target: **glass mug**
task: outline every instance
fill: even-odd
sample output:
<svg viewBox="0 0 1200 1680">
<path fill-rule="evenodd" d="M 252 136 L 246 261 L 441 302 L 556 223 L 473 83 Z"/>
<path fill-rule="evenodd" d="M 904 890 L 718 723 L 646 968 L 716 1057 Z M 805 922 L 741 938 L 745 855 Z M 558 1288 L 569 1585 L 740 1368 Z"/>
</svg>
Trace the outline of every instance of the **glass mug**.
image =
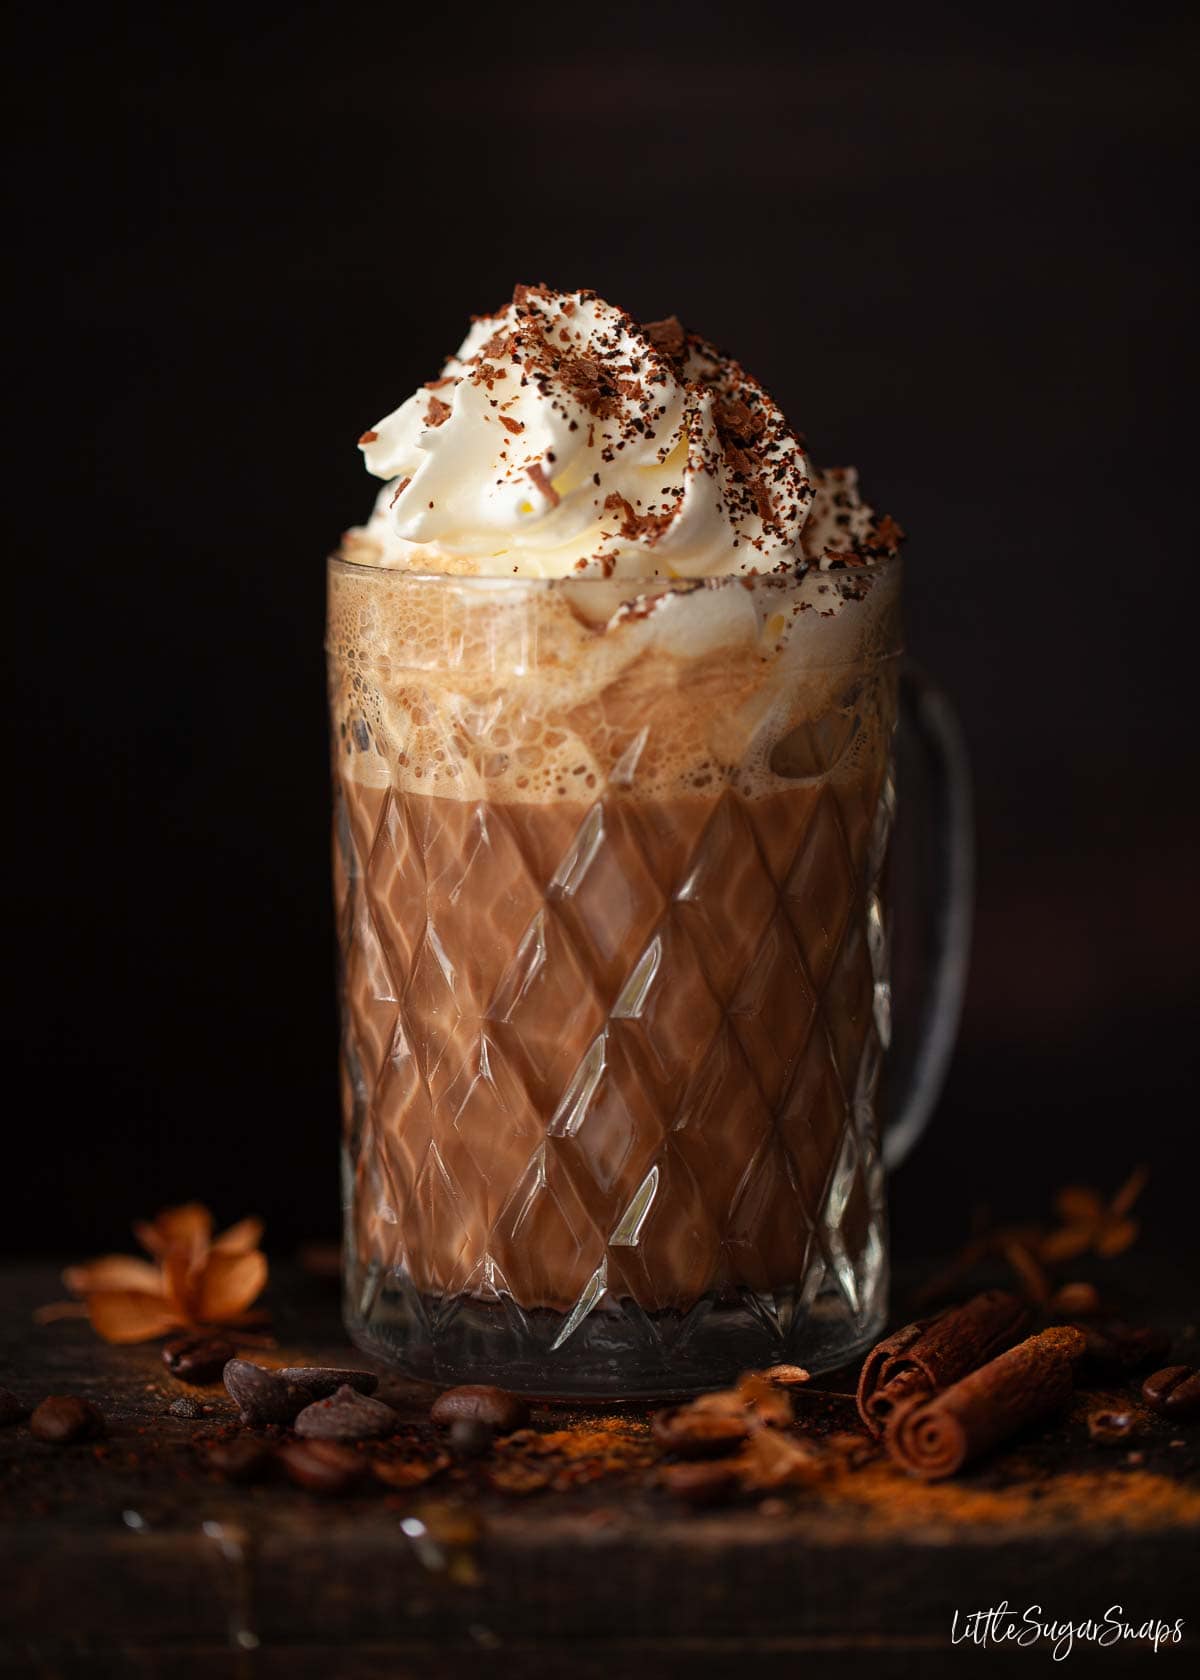
<svg viewBox="0 0 1200 1680">
<path fill-rule="evenodd" d="M 330 560 L 328 633 L 335 808 L 335 890 L 341 969 L 345 1320 L 357 1344 L 441 1385 L 479 1380 L 553 1397 L 667 1396 L 717 1386 L 744 1370 L 788 1361 L 821 1371 L 849 1361 L 876 1339 L 886 1317 L 887 1261 L 883 1171 L 915 1140 L 937 1096 L 957 1021 L 966 958 L 970 863 L 965 761 L 945 703 L 900 658 L 900 562 L 792 577 L 642 583 L 416 575 Z M 919 892 L 925 938 L 914 1031 L 888 1075 L 894 1119 L 881 1137 L 880 1080 L 892 1033 L 888 885 L 897 714 L 903 713 L 937 811 Z"/>
</svg>

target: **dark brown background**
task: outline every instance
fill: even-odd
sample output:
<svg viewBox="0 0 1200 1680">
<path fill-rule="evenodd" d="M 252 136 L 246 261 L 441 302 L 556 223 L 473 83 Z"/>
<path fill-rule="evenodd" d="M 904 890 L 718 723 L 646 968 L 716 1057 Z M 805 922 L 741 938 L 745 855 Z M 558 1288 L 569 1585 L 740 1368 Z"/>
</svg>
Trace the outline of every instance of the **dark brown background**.
<svg viewBox="0 0 1200 1680">
<path fill-rule="evenodd" d="M 353 439 L 437 366 L 473 311 L 496 305 L 519 279 L 590 285 L 647 318 L 677 310 L 761 375 L 825 462 L 859 461 L 874 499 L 910 529 L 910 645 L 957 695 L 975 759 L 981 853 L 976 955 L 960 1050 L 934 1132 L 894 1185 L 898 1244 L 908 1252 L 961 1235 L 973 1204 L 1036 1212 L 1064 1176 L 1114 1183 L 1140 1157 L 1157 1170 L 1148 1204 L 1161 1245 L 1193 1239 L 1189 982 L 1197 949 L 1193 349 L 1187 246 L 1192 224 L 1194 32 L 1182 7 L 1060 9 L 840 8 L 832 21 L 790 5 L 493 8 L 477 26 L 455 9 L 327 5 L 219 10 L 26 8 L 10 106 L 19 122 L 15 254 L 26 295 L 16 321 L 20 434 L 9 483 L 8 966 L 13 995 L 2 1017 L 17 1168 L 0 1235 L 10 1248 L 93 1249 L 123 1242 L 129 1219 L 175 1197 L 203 1196 L 225 1216 L 265 1212 L 275 1250 L 337 1221 L 333 958 L 328 900 L 321 624 L 324 551 L 371 503 Z"/>
</svg>

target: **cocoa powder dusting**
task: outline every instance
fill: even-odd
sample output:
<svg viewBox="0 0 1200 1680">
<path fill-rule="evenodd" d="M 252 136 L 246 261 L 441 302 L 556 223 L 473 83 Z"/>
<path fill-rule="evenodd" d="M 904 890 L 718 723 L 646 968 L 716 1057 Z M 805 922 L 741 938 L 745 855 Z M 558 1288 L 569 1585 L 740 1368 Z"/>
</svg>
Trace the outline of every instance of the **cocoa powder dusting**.
<svg viewBox="0 0 1200 1680">
<path fill-rule="evenodd" d="M 1000 1489 L 952 1482 L 929 1483 L 903 1478 L 884 1462 L 874 1462 L 839 1475 L 820 1489 L 820 1502 L 865 1517 L 871 1535 L 915 1533 L 921 1526 L 966 1529 L 1011 1530 L 1015 1535 L 1067 1527 L 1083 1522 L 1133 1530 L 1200 1522 L 1200 1490 L 1184 1487 L 1168 1476 L 1142 1471 L 1135 1474 L 1116 1470 L 1074 1471 L 1034 1476 Z"/>
<path fill-rule="evenodd" d="M 1109 1199 L 1081 1189 L 1058 1199 L 1059 1224 L 1052 1229 L 1001 1227 L 973 1255 L 1006 1266 L 1019 1290 L 971 1292 L 963 1269 L 956 1305 L 893 1330 L 865 1359 L 858 1396 L 814 1385 L 803 1368 L 784 1364 L 745 1373 L 731 1386 L 653 1411 L 643 1406 L 603 1412 L 539 1404 L 497 1388 L 473 1384 L 446 1390 L 432 1402 L 393 1377 L 299 1360 L 272 1369 L 237 1357 L 224 1366 L 226 1393 L 210 1405 L 173 1398 L 182 1363 L 213 1349 L 197 1336 L 170 1341 L 162 1380 L 143 1391 L 122 1384 L 98 1406 L 78 1395 L 30 1396 L 36 1407 L 25 1432 L 23 1399 L 0 1390 L 0 1421 L 13 1426 L 9 1492 L 23 1484 L 42 1505 L 70 1508 L 83 1466 L 109 1466 L 113 1452 L 141 1487 L 255 1483 L 267 1498 L 346 1497 L 409 1513 L 413 1491 L 435 1483 L 435 1494 L 485 1512 L 508 1501 L 605 1496 L 633 1517 L 694 1507 L 742 1507 L 847 1539 L 993 1537 L 1150 1530 L 1200 1525 L 1195 1421 L 1200 1401 L 1192 1331 L 1177 1336 L 1110 1318 L 1057 1327 L 1055 1316 L 1094 1313 L 1104 1298 L 1096 1286 L 1055 1276 L 1055 1266 L 1126 1246 L 1140 1176 Z M 922 1406 L 963 1421 L 979 1447 L 945 1480 L 930 1481 L 894 1447 L 891 1427 Z M 1017 1247 L 1038 1265 L 1037 1303 L 1027 1298 Z M 1046 1407 L 1025 1404 L 1037 1380 L 1046 1388 Z"/>
</svg>

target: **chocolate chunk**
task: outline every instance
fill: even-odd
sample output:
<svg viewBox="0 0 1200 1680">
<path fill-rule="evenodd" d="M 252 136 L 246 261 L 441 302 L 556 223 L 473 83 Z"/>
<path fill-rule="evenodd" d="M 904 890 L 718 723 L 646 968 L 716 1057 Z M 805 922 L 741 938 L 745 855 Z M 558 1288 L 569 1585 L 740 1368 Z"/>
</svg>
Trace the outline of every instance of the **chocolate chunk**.
<svg viewBox="0 0 1200 1680">
<path fill-rule="evenodd" d="M 0 1427 L 8 1426 L 17 1422 L 24 1418 L 28 1409 L 17 1398 L 12 1392 L 6 1389 L 0 1389 Z"/>
<path fill-rule="evenodd" d="M 303 1409 L 295 1420 L 296 1433 L 304 1437 L 330 1441 L 358 1441 L 384 1437 L 395 1433 L 399 1423 L 396 1413 L 389 1407 L 346 1386 L 342 1386 L 330 1397 L 314 1402 Z"/>
<path fill-rule="evenodd" d="M 688 1459 L 699 1459 L 719 1457 L 732 1452 L 744 1443 L 749 1433 L 749 1425 L 745 1417 L 698 1410 L 688 1404 L 658 1412 L 652 1420 L 652 1430 L 656 1440 L 667 1451 Z"/>
<path fill-rule="evenodd" d="M 198 1386 L 219 1382 L 226 1365 L 236 1354 L 236 1346 L 224 1338 L 200 1335 L 191 1335 L 172 1339 L 165 1344 L 162 1351 L 163 1360 L 169 1372 L 179 1381 Z"/>
<path fill-rule="evenodd" d="M 265 1479 L 273 1465 L 272 1455 L 261 1442 L 247 1437 L 235 1437 L 230 1439 L 205 1442 L 201 1448 L 201 1458 L 206 1467 L 228 1481 L 238 1483 L 247 1483 Z"/>
<path fill-rule="evenodd" d="M 1179 1418 L 1191 1415 L 1200 1410 L 1200 1372 L 1187 1365 L 1176 1365 L 1159 1370 L 1146 1378 L 1142 1386 L 1143 1397 L 1155 1410 L 1170 1417 Z"/>
<path fill-rule="evenodd" d="M 224 1383 L 227 1391 L 238 1406 L 243 1423 L 254 1426 L 290 1423 L 309 1402 L 309 1395 L 302 1389 L 275 1372 L 237 1358 L 228 1361 L 224 1369 Z"/>
<path fill-rule="evenodd" d="M 738 1473 L 731 1464 L 719 1462 L 690 1462 L 665 1466 L 659 1473 L 660 1485 L 673 1495 L 691 1504 L 703 1506 L 726 1502 L 738 1487 Z"/>
<path fill-rule="evenodd" d="M 445 1391 L 434 1403 L 430 1412 L 431 1421 L 436 1425 L 450 1425 L 457 1419 L 465 1418 L 488 1424 L 499 1433 L 508 1434 L 529 1423 L 529 1406 L 522 1397 L 489 1385 L 464 1385 Z"/>
<path fill-rule="evenodd" d="M 65 1444 L 102 1435 L 105 1430 L 105 1421 L 99 1410 L 84 1398 L 71 1395 L 55 1395 L 47 1398 L 36 1407 L 30 1420 L 30 1430 L 37 1440 L 55 1444 Z"/>
<path fill-rule="evenodd" d="M 184 1394 L 172 1402 L 168 1409 L 170 1415 L 187 1420 L 195 1420 L 205 1415 L 205 1410 L 195 1398 Z"/>
<path fill-rule="evenodd" d="M 277 1450 L 277 1458 L 289 1479 L 307 1491 L 325 1495 L 337 1495 L 349 1491 L 359 1483 L 365 1472 L 366 1464 L 358 1454 L 329 1440 L 304 1440 L 286 1443 Z"/>
<path fill-rule="evenodd" d="M 375 1393 L 379 1380 L 376 1374 L 369 1371 L 307 1366 L 281 1368 L 276 1374 L 300 1389 L 313 1401 L 328 1397 L 341 1387 L 346 1386 L 366 1396 Z"/>
<path fill-rule="evenodd" d="M 484 1456 L 493 1446 L 494 1430 L 491 1424 L 480 1418 L 463 1416 L 455 1418 L 450 1427 L 449 1442 L 454 1455 L 462 1460 Z"/>
</svg>

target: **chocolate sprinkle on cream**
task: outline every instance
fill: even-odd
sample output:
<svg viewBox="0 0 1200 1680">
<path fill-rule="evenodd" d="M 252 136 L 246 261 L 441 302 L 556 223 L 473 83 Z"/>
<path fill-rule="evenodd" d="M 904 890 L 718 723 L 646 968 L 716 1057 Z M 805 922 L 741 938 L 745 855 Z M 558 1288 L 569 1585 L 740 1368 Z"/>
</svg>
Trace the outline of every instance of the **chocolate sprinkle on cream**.
<svg viewBox="0 0 1200 1680">
<path fill-rule="evenodd" d="M 585 289 L 563 294 L 545 285 L 520 285 L 497 313 L 478 319 L 440 375 L 360 439 L 370 470 L 389 481 L 364 532 L 351 534 L 347 554 L 388 566 L 496 575 L 696 578 L 861 567 L 894 554 L 903 534 L 892 519 L 878 520 L 861 500 L 851 468 L 819 474 L 809 467 L 803 442 L 762 387 L 735 361 L 671 316 L 644 324 Z"/>
<path fill-rule="evenodd" d="M 543 496 L 553 505 L 557 505 L 560 499 L 559 495 L 552 485 L 540 463 L 526 468 L 528 475 Z"/>
</svg>

